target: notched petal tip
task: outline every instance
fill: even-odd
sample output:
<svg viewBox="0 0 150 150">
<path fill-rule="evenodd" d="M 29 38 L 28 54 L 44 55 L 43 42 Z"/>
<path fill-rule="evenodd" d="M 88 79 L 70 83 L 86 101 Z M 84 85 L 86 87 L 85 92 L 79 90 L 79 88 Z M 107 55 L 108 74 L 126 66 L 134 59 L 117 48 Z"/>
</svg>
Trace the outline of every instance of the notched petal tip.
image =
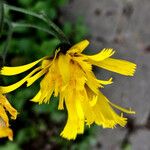
<svg viewBox="0 0 150 150">
<path fill-rule="evenodd" d="M 131 76 L 134 76 L 135 72 L 136 72 L 137 66 L 135 63 L 132 63 Z"/>
<path fill-rule="evenodd" d="M 89 56 L 86 56 L 92 61 L 99 62 L 105 60 L 105 59 L 110 57 L 116 52 L 111 48 L 105 48 L 97 54 Z"/>
<path fill-rule="evenodd" d="M 135 72 L 136 68 L 136 64 L 133 63 L 125 60 L 120 59 L 108 58 L 100 62 L 93 61 L 93 65 L 95 65 L 104 69 L 114 72 L 127 76 L 133 76 Z"/>
</svg>

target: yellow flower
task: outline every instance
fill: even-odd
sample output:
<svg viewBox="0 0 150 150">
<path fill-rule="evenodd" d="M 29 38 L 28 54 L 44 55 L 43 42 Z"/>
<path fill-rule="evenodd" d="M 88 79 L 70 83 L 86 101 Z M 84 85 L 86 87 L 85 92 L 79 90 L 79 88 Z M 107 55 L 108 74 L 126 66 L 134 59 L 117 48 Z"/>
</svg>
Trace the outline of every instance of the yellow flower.
<svg viewBox="0 0 150 150">
<path fill-rule="evenodd" d="M 0 117 L 0 138 L 8 137 L 9 140 L 13 140 L 13 133 L 12 128 L 11 130 L 8 126 L 7 128 L 5 121 Z"/>
<path fill-rule="evenodd" d="M 4 137 L 8 137 L 10 141 L 11 140 L 13 139 L 13 133 L 11 129 L 9 127 L 9 121 L 8 117 L 6 113 L 6 109 L 10 114 L 12 119 L 16 119 L 17 115 L 17 112 L 11 105 L 8 101 L 6 97 L 0 93 L 0 138 Z"/>
<path fill-rule="evenodd" d="M 84 125 L 85 123 L 90 126 L 91 124 L 95 123 L 105 128 L 114 128 L 118 124 L 124 127 L 128 119 L 124 117 L 122 112 L 120 116 L 113 110 L 112 106 L 118 109 L 123 112 L 133 114 L 136 112 L 129 110 L 125 109 L 110 102 L 98 89 L 101 88 L 105 85 L 112 83 L 112 78 L 105 81 L 97 79 L 92 71 L 92 64 L 102 68 L 124 75 L 129 76 L 133 76 L 136 66 L 135 64 L 127 61 L 110 58 L 115 52 L 111 49 L 104 49 L 99 53 L 91 56 L 83 54 L 82 52 L 90 43 L 86 40 L 85 40 L 73 46 L 65 52 L 62 51 L 61 48 L 56 51 L 54 58 L 45 57 L 27 65 L 15 67 L 3 67 L 1 74 L 9 76 L 18 74 L 24 72 L 28 70 L 40 62 L 42 62 L 40 66 L 34 69 L 33 71 L 20 81 L 14 84 L 9 86 L 5 86 L 1 87 L 3 93 L 11 92 L 19 87 L 24 83 L 27 82 L 27 86 L 31 85 L 39 78 L 45 74 L 40 84 L 40 89 L 36 96 L 31 100 L 39 103 L 45 103 L 49 102 L 53 92 L 55 97 L 59 96 L 59 102 L 58 109 L 63 110 L 65 105 L 68 112 L 68 117 L 66 125 L 64 129 L 61 133 L 61 136 L 68 139 L 75 139 L 78 134 L 82 134 L 84 131 Z"/>
</svg>

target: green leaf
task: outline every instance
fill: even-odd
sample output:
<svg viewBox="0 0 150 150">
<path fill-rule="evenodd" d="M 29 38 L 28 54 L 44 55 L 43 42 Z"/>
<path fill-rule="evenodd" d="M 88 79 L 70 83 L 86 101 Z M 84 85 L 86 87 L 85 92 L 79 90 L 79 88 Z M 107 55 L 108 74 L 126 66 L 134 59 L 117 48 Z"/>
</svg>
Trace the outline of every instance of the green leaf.
<svg viewBox="0 0 150 150">
<path fill-rule="evenodd" d="M 39 105 L 35 103 L 35 105 L 33 107 L 33 111 L 37 114 L 46 113 L 50 113 L 50 108 L 51 108 L 50 104 L 43 104 Z"/>
<path fill-rule="evenodd" d="M 18 147 L 17 143 L 11 142 L 7 142 L 5 145 L 1 146 L 0 145 L 0 150 L 21 150 L 19 146 Z"/>
<path fill-rule="evenodd" d="M 43 1 L 38 1 L 34 6 L 32 9 L 34 11 L 39 12 L 43 10 L 44 10 L 44 12 L 47 7 L 47 3 L 46 3 Z"/>
<path fill-rule="evenodd" d="M 19 3 L 23 6 L 29 6 L 30 5 L 32 1 L 30 0 L 19 0 Z"/>
<path fill-rule="evenodd" d="M 53 55 L 55 50 L 56 46 L 60 43 L 58 39 L 51 39 L 53 40 L 44 41 L 41 46 L 41 48 L 40 48 L 42 53 L 46 56 L 46 55 L 51 56 Z"/>
<path fill-rule="evenodd" d="M 32 139 L 36 138 L 38 134 L 37 131 L 37 130 L 34 126 L 30 126 L 32 127 L 25 128 L 21 130 L 20 131 L 17 136 L 16 139 L 17 143 L 22 144 L 25 142 L 27 142 L 31 140 Z"/>
<path fill-rule="evenodd" d="M 52 19 L 55 19 L 57 15 L 56 9 L 52 8 L 47 11 L 48 12 L 48 16 Z"/>
<path fill-rule="evenodd" d="M 57 109 L 56 110 L 51 112 L 51 120 L 54 122 L 59 123 L 63 122 L 66 118 L 65 119 L 66 114 L 64 113 L 65 112 Z"/>
<path fill-rule="evenodd" d="M 16 95 L 14 95 L 9 99 L 11 99 L 13 104 L 14 104 L 16 109 L 21 113 L 23 112 L 20 112 L 24 110 L 22 110 L 25 103 L 29 98 L 33 96 L 33 92 L 32 89 L 20 89 L 22 90 L 18 90 L 15 94 Z"/>
<path fill-rule="evenodd" d="M 65 22 L 63 28 L 64 33 L 68 36 L 70 36 L 70 35 L 72 32 L 72 24 L 69 22 Z"/>
<path fill-rule="evenodd" d="M 69 0 L 59 0 L 58 3 L 59 8 L 60 7 L 63 6 L 69 2 Z"/>
<path fill-rule="evenodd" d="M 77 42 L 81 41 L 81 39 L 85 38 L 87 36 L 88 30 L 88 29 L 85 25 L 83 21 L 84 19 L 81 17 L 79 17 L 75 26 L 75 27 L 74 31 L 75 29 L 74 33 L 75 31 L 74 41 Z"/>
<path fill-rule="evenodd" d="M 122 150 L 132 150 L 132 147 L 130 143 L 125 143 L 127 144 L 123 146 Z"/>
</svg>

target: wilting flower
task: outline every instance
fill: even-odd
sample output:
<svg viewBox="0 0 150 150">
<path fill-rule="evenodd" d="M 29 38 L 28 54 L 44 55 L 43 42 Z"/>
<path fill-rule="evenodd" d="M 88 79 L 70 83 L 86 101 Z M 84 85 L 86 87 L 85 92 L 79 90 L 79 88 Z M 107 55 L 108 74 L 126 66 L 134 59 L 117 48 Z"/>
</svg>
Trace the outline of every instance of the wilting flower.
<svg viewBox="0 0 150 150">
<path fill-rule="evenodd" d="M 75 139 L 78 134 L 82 134 L 84 131 L 84 123 L 90 126 L 91 124 L 95 123 L 105 128 L 114 128 L 118 124 L 124 127 L 128 119 L 124 117 L 122 112 L 120 116 L 115 112 L 111 106 L 116 108 L 125 113 L 133 114 L 136 112 L 129 110 L 125 109 L 121 107 L 110 102 L 99 90 L 103 85 L 112 84 L 112 78 L 106 81 L 97 79 L 92 71 L 92 65 L 94 65 L 117 73 L 128 76 L 133 76 L 136 66 L 135 64 L 127 61 L 110 58 L 115 52 L 111 49 L 104 49 L 99 53 L 91 56 L 83 54 L 82 55 L 82 51 L 88 46 L 89 42 L 85 40 L 68 49 L 66 52 L 62 52 L 61 47 L 56 51 L 54 58 L 45 57 L 27 65 L 20 66 L 16 67 L 4 67 L 0 74 L 9 76 L 18 74 L 24 72 L 28 70 L 40 62 L 42 62 L 40 66 L 36 68 L 24 78 L 20 81 L 12 85 L 4 87 L 1 87 L 3 93 L 11 92 L 19 87 L 24 83 L 27 82 L 27 86 L 31 85 L 39 78 L 44 75 L 44 76 L 40 84 L 40 89 L 36 96 L 31 100 L 39 103 L 45 103 L 49 102 L 53 92 L 55 97 L 59 96 L 59 102 L 58 109 L 63 110 L 65 105 L 68 112 L 68 117 L 66 125 L 64 129 L 61 134 L 64 138 L 71 139 Z"/>
<path fill-rule="evenodd" d="M 7 110 L 10 114 L 12 119 L 16 119 L 17 115 L 17 113 L 16 109 L 14 109 L 8 101 L 6 97 L 0 93 L 0 138 L 4 137 L 8 137 L 10 141 L 11 140 L 13 139 L 13 133 L 11 129 L 9 127 L 9 119 L 6 112 Z"/>
</svg>

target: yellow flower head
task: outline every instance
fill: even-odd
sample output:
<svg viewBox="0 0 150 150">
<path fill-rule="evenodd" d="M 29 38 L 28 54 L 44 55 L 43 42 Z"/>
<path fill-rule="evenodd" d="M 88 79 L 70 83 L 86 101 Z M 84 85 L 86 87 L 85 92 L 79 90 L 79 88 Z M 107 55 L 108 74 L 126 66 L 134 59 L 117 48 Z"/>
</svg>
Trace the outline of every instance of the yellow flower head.
<svg viewBox="0 0 150 150">
<path fill-rule="evenodd" d="M 12 141 L 13 139 L 13 133 L 12 129 L 11 129 L 8 127 L 1 127 L 1 123 L 0 125 L 0 138 L 8 137 L 8 139 Z M 2 122 L 3 122 L 3 121 L 2 120 Z"/>
<path fill-rule="evenodd" d="M 18 74 L 26 71 L 34 66 L 40 62 L 42 62 L 40 66 L 34 69 L 33 71 L 20 81 L 12 85 L 4 87 L 1 87 L 3 93 L 7 93 L 12 91 L 20 87 L 23 83 L 27 82 L 27 86 L 29 86 L 35 82 L 39 78 L 44 75 L 44 76 L 40 84 L 40 90 L 32 100 L 32 101 L 40 103 L 46 103 L 50 101 L 50 97 L 51 97 L 53 93 L 55 97 L 59 96 L 59 102 L 58 109 L 63 110 L 65 105 L 68 113 L 68 117 L 66 125 L 64 129 L 61 133 L 61 136 L 68 139 L 75 139 L 78 134 L 82 134 L 84 131 L 84 125 L 85 123 L 90 126 L 91 124 L 95 123 L 105 128 L 114 128 L 118 124 L 122 126 L 125 126 L 127 119 L 123 117 L 122 112 L 120 116 L 113 110 L 111 106 L 116 108 L 123 112 L 133 114 L 136 112 L 129 110 L 127 110 L 110 102 L 98 89 L 101 88 L 105 85 L 112 83 L 112 78 L 105 81 L 97 79 L 92 71 L 92 64 L 102 68 L 124 75 L 129 76 L 133 76 L 136 66 L 135 64 L 127 61 L 110 58 L 115 52 L 111 49 L 103 49 L 100 53 L 90 56 L 81 53 L 89 44 L 88 40 L 84 40 L 68 49 L 65 53 L 61 51 L 61 48 L 56 51 L 54 58 L 45 57 L 27 65 L 16 67 L 3 67 L 1 74 L 9 76 Z"/>
<path fill-rule="evenodd" d="M 16 119 L 17 115 L 17 112 L 11 105 L 8 101 L 6 97 L 0 93 L 0 138 L 4 137 L 8 137 L 11 141 L 13 138 L 13 133 L 11 129 L 9 127 L 9 119 L 6 113 L 7 110 L 10 114 L 12 119 Z"/>
</svg>

